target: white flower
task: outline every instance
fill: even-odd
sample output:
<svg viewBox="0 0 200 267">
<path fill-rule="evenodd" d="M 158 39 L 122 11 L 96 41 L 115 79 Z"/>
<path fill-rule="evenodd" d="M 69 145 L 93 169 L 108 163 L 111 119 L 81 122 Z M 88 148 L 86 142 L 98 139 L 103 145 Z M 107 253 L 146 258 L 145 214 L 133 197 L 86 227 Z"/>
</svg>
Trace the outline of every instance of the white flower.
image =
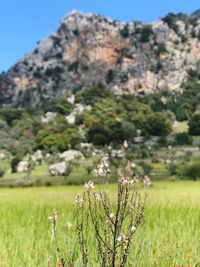
<svg viewBox="0 0 200 267">
<path fill-rule="evenodd" d="M 96 201 L 100 201 L 101 200 L 101 196 L 95 192 L 94 194 L 94 198 Z"/>
<path fill-rule="evenodd" d="M 123 187 L 124 186 L 127 186 L 128 185 L 130 181 L 128 179 L 124 179 L 122 182 Z"/>
<path fill-rule="evenodd" d="M 136 231 L 136 227 L 133 225 L 131 228 L 131 232 L 135 232 Z"/>
<path fill-rule="evenodd" d="M 114 218 L 114 213 L 112 213 L 109 215 L 110 219 Z"/>
<path fill-rule="evenodd" d="M 55 223 L 58 217 L 57 212 L 54 208 L 53 215 L 49 216 L 48 217 L 49 220 Z"/>
<path fill-rule="evenodd" d="M 68 230 L 69 229 L 72 227 L 72 223 L 71 222 L 67 222 L 66 227 L 67 225 Z"/>
<path fill-rule="evenodd" d="M 95 170 L 96 173 L 100 176 L 105 177 L 110 171 L 109 167 L 109 163 L 106 161 L 108 160 L 102 159 L 100 163 L 98 164 L 96 169 Z"/>
<path fill-rule="evenodd" d="M 120 242 L 121 242 L 125 241 L 126 237 L 123 233 L 119 233 L 121 234 L 117 237 L 117 241 Z"/>
<path fill-rule="evenodd" d="M 81 207 L 83 203 L 83 198 L 79 195 L 81 194 L 77 194 L 75 200 L 76 205 L 79 207 Z"/>
<path fill-rule="evenodd" d="M 87 191 L 89 191 L 95 188 L 93 181 L 90 180 L 89 182 L 85 183 L 85 185 L 84 186 Z"/>
<path fill-rule="evenodd" d="M 48 218 L 51 222 L 53 220 L 53 216 L 48 216 Z"/>
<path fill-rule="evenodd" d="M 120 242 L 122 241 L 122 236 L 120 234 L 117 238 L 117 241 Z"/>
</svg>

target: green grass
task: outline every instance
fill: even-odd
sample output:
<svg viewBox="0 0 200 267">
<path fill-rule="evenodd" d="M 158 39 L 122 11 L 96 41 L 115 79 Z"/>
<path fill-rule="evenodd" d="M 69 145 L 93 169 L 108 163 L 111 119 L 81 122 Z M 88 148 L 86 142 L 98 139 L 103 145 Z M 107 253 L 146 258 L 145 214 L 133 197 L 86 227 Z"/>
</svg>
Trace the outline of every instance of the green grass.
<svg viewBox="0 0 200 267">
<path fill-rule="evenodd" d="M 75 223 L 74 200 L 76 193 L 82 191 L 82 186 L 68 186 L 64 187 L 47 187 L 18 189 L 0 189 L 0 266 L 18 267 L 46 267 L 49 258 L 51 258 L 54 266 L 56 261 L 54 242 L 51 241 L 51 226 L 48 217 L 52 212 L 53 208 L 56 208 L 58 212 L 58 233 L 62 249 L 66 248 L 66 242 L 71 249 L 78 251 L 77 240 L 75 233 L 75 225 L 67 234 L 66 225 L 67 221 Z M 185 182 L 158 182 L 150 189 L 146 211 L 145 223 L 137 234 L 136 239 L 133 245 L 129 266 L 134 266 L 134 257 L 139 241 L 142 236 L 142 251 L 139 266 L 143 267 L 160 266 L 166 267 L 175 266 L 193 266 L 200 261 L 200 182 Z M 116 191 L 116 185 L 110 185 L 109 188 L 110 193 L 114 198 Z M 76 251 L 76 267 L 81 266 L 80 259 Z M 90 249 L 91 254 L 94 253 L 92 243 Z"/>
</svg>

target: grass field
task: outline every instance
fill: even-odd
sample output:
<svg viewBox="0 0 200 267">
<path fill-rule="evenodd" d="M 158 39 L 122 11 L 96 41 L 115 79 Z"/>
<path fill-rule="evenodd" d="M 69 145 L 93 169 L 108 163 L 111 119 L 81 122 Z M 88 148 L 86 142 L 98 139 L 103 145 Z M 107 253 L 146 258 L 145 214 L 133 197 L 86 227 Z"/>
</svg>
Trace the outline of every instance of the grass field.
<svg viewBox="0 0 200 267">
<path fill-rule="evenodd" d="M 81 267 L 75 230 L 75 224 L 74 199 L 76 193 L 82 191 L 82 186 L 69 186 L 65 187 L 48 187 L 17 189 L 0 189 L 0 267 L 46 267 L 48 261 L 51 257 L 53 267 L 57 267 L 54 243 L 51 238 L 51 225 L 47 218 L 55 207 L 58 212 L 58 233 L 60 244 L 63 249 L 63 253 L 68 253 L 70 249 L 76 251 L 75 255 L 76 259 L 76 266 Z M 139 241 L 142 237 L 142 251 L 139 258 L 139 267 L 146 267 L 157 266 L 161 267 L 182 266 L 184 267 L 195 266 L 200 260 L 200 182 L 185 182 L 156 182 L 150 190 L 146 210 L 145 223 L 138 232 L 132 248 L 130 266 L 136 266 L 134 259 Z M 109 190 L 113 197 L 116 191 L 116 185 L 110 185 Z M 67 221 L 74 223 L 71 231 L 67 230 L 66 225 Z M 91 244 L 91 254 L 95 253 Z M 94 262 L 91 266 L 95 266 Z"/>
</svg>

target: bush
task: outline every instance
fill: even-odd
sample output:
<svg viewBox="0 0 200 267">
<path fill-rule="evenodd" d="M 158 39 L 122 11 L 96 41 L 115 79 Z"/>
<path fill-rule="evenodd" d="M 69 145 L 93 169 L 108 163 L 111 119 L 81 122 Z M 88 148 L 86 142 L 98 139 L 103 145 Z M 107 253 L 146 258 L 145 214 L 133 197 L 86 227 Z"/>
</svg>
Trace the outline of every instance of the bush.
<svg viewBox="0 0 200 267">
<path fill-rule="evenodd" d="M 58 66 L 57 66 L 53 68 L 47 68 L 45 72 L 45 76 L 47 77 L 51 77 L 54 81 L 55 80 L 59 79 L 61 74 L 64 70 L 62 67 Z"/>
<path fill-rule="evenodd" d="M 67 101 L 66 97 L 62 96 L 64 97 L 58 97 L 53 100 L 49 102 L 44 102 L 43 106 L 42 107 L 45 113 L 46 112 L 50 111 L 52 112 L 56 112 L 62 115 L 68 115 L 72 110 L 72 104 L 71 104 Z"/>
<path fill-rule="evenodd" d="M 179 133 L 175 135 L 175 145 L 191 145 L 193 141 L 192 137 L 187 133 L 183 132 L 184 133 Z"/>
<path fill-rule="evenodd" d="M 108 128 L 100 125 L 95 125 L 97 126 L 92 126 L 89 130 L 87 136 L 88 142 L 90 142 L 94 144 L 95 145 L 99 146 L 103 146 L 107 144 L 109 144 L 110 140 L 110 133 Z"/>
<path fill-rule="evenodd" d="M 0 169 L 0 178 L 2 178 L 5 172 L 3 169 Z"/>
<path fill-rule="evenodd" d="M 108 84 L 113 82 L 114 74 L 113 76 L 113 71 L 114 70 L 110 69 L 107 74 L 106 79 L 106 81 Z"/>
<path fill-rule="evenodd" d="M 169 28 L 171 28 L 176 32 L 178 32 L 178 25 L 176 24 L 177 18 L 177 16 L 175 14 L 171 13 L 170 12 L 167 16 L 162 19 L 164 22 L 168 24 Z"/>
<path fill-rule="evenodd" d="M 157 46 L 157 54 L 160 55 L 162 53 L 166 53 L 167 51 L 166 47 L 164 43 L 158 43 Z"/>
<path fill-rule="evenodd" d="M 189 122 L 189 133 L 193 135 L 200 135 L 200 113 L 194 113 L 191 118 Z"/>
<path fill-rule="evenodd" d="M 76 62 L 71 63 L 71 65 L 69 65 L 68 70 L 69 72 L 73 71 L 77 72 L 79 65 L 78 61 L 74 61 Z"/>
<path fill-rule="evenodd" d="M 137 28 L 136 31 L 136 33 L 140 33 L 141 34 L 140 37 L 140 41 L 143 43 L 149 42 L 150 36 L 154 34 L 153 33 L 152 26 L 150 25 L 145 25 L 141 28 Z"/>
<path fill-rule="evenodd" d="M 127 23 L 121 31 L 120 29 L 120 35 L 124 38 L 128 38 L 129 36 L 129 26 Z"/>
<path fill-rule="evenodd" d="M 166 118 L 162 113 L 153 113 L 147 117 L 146 127 L 147 131 L 150 135 L 159 136 L 166 136 L 170 133 L 171 129 L 171 126 L 169 122 Z"/>
<path fill-rule="evenodd" d="M 182 175 L 183 175 L 183 178 L 187 178 L 193 180 L 195 180 L 200 179 L 200 162 L 196 162 L 194 163 L 193 163 L 184 167 Z"/>
<path fill-rule="evenodd" d="M 76 93 L 76 102 L 85 104 L 86 105 L 93 105 L 98 101 L 101 99 L 106 99 L 104 98 L 110 99 L 114 97 L 114 96 L 113 92 L 103 85 L 101 84 L 97 85 L 95 85 L 88 87 L 84 88 Z M 111 74 L 108 75 L 111 76 Z M 109 79 L 111 78 L 110 76 Z"/>
<path fill-rule="evenodd" d="M 13 157 L 11 161 L 11 167 L 12 173 L 16 173 L 17 171 L 17 166 L 21 160 L 22 158 L 22 156 L 21 155 L 17 155 Z"/>
</svg>

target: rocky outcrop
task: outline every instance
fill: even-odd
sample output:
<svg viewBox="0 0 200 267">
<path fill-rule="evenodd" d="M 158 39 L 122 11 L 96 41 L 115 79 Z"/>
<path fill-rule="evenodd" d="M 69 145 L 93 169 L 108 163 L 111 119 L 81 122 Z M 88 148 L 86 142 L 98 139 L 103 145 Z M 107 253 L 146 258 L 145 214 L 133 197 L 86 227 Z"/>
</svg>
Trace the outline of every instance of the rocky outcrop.
<svg viewBox="0 0 200 267">
<path fill-rule="evenodd" d="M 39 42 L 38 47 L 32 52 L 26 55 L 11 68 L 7 72 L 0 75 L 0 99 L 4 102 L 15 101 L 23 98 L 25 101 L 35 105 L 43 99 L 50 99 L 56 95 L 70 95 L 73 90 L 81 86 L 89 86 L 93 84 L 103 83 L 110 87 L 117 94 L 129 93 L 127 94 L 150 93 L 156 90 L 178 90 L 183 82 L 187 79 L 188 70 L 197 68 L 200 58 L 200 22 L 199 18 L 200 11 L 196 11 L 192 16 L 186 16 L 182 14 L 176 15 L 170 14 L 162 20 L 158 20 L 149 25 L 145 25 L 139 22 L 131 22 L 127 24 L 105 17 L 74 12 L 63 18 L 57 31 L 46 39 Z"/>
</svg>

